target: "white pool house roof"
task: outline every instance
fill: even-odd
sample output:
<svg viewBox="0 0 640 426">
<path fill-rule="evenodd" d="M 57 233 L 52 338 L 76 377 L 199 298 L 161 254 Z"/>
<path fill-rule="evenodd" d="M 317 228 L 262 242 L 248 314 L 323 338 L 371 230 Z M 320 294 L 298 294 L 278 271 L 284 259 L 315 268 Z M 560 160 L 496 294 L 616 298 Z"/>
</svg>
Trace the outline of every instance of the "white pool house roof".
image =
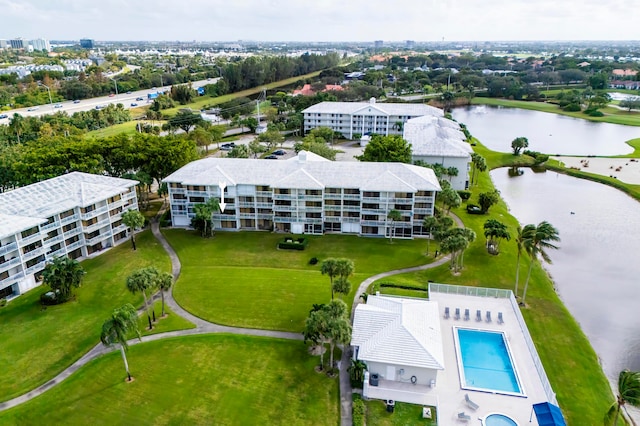
<svg viewBox="0 0 640 426">
<path fill-rule="evenodd" d="M 77 207 L 85 207 L 119 194 L 124 190 L 136 185 L 138 181 L 79 172 L 73 172 L 67 174 L 19 188 L 0 194 L 0 236 L 11 235 L 37 225 L 55 214 Z"/>
<path fill-rule="evenodd" d="M 442 370 L 444 369 L 444 357 L 438 303 L 419 299 L 370 295 L 367 299 L 366 304 L 359 304 L 356 308 L 355 312 L 351 345 L 358 346 L 358 360 Z"/>
<path fill-rule="evenodd" d="M 412 146 L 412 155 L 415 157 L 426 156 L 439 157 L 443 156 L 450 157 L 469 157 L 473 151 L 471 146 L 466 142 L 466 138 L 458 123 L 443 117 L 425 116 L 409 119 L 404 125 L 403 136 Z"/>
<path fill-rule="evenodd" d="M 431 169 L 402 163 L 350 162 L 320 161 L 313 155 L 302 150 L 294 160 L 282 161 L 254 159 L 219 158 L 204 158 L 190 163 L 165 178 L 164 182 L 191 185 L 217 186 L 221 181 L 229 185 L 262 185 L 277 188 L 322 189 L 325 188 L 358 188 L 362 190 L 416 193 L 420 190 L 440 191 L 440 187 L 437 178 Z"/>
</svg>

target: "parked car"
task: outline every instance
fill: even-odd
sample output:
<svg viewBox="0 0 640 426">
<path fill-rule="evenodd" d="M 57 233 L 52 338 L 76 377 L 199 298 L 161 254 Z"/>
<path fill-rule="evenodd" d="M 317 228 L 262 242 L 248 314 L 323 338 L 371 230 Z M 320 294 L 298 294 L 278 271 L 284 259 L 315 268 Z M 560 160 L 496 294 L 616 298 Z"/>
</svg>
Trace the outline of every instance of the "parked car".
<svg viewBox="0 0 640 426">
<path fill-rule="evenodd" d="M 270 156 L 266 156 L 265 159 L 276 159 L 277 161 L 278 157 L 275 155 L 268 155 Z"/>
<path fill-rule="evenodd" d="M 82 101 L 78 100 L 74 100 L 73 103 L 76 104 L 80 103 Z"/>
<path fill-rule="evenodd" d="M 0 114 L 0 119 L 4 119 L 9 117 L 8 116 L 7 114 Z"/>
<path fill-rule="evenodd" d="M 135 107 L 139 105 L 138 104 L 134 102 L 130 104 L 131 107 Z"/>
<path fill-rule="evenodd" d="M 272 156 L 273 155 L 281 156 L 286 154 L 285 150 L 279 149 L 272 152 Z"/>
<path fill-rule="evenodd" d="M 58 109 L 56 108 L 61 108 L 64 106 L 61 104 L 55 104 L 54 107 L 54 108 Z"/>
</svg>

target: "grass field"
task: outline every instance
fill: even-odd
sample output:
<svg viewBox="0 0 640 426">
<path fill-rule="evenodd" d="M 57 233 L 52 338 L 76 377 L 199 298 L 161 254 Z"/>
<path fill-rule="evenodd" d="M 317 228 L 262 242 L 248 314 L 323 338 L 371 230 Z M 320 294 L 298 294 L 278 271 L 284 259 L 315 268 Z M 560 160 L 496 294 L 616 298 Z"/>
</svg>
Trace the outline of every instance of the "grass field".
<svg viewBox="0 0 640 426">
<path fill-rule="evenodd" d="M 605 122 L 614 124 L 618 124 L 634 126 L 640 126 L 640 113 L 636 112 L 630 112 L 612 107 L 607 107 L 600 110 L 605 114 L 603 117 L 591 117 L 581 112 L 570 112 L 561 110 L 557 105 L 543 102 L 537 102 L 510 100 L 491 98 L 483 98 L 477 97 L 472 100 L 472 105 L 485 105 L 511 107 L 553 113 L 596 122 Z"/>
<path fill-rule="evenodd" d="M 329 277 L 320 274 L 320 264 L 309 266 L 309 259 L 316 256 L 320 261 L 328 257 L 347 257 L 354 261 L 356 274 L 351 278 L 353 293 L 344 299 L 350 305 L 357 285 L 367 277 L 383 271 L 424 264 L 434 259 L 424 256 L 426 245 L 423 240 L 395 240 L 392 245 L 385 239 L 375 239 L 341 235 L 309 236 L 310 242 L 305 251 L 277 250 L 276 246 L 282 235 L 252 232 L 219 232 L 213 239 L 204 239 L 192 232 L 180 230 L 166 230 L 165 235 L 178 254 L 182 264 L 182 273 L 174 289 L 174 297 L 184 308 L 205 319 L 222 324 L 247 327 L 293 331 L 300 331 L 313 303 L 326 303 L 331 297 Z"/>
<path fill-rule="evenodd" d="M 133 296 L 125 287 L 125 278 L 135 269 L 149 265 L 155 265 L 163 270 L 170 270 L 169 258 L 148 230 L 137 236 L 138 250 L 133 252 L 128 241 L 96 257 L 82 262 L 82 266 L 87 271 L 82 286 L 75 290 L 76 299 L 61 305 L 50 306 L 43 310 L 39 302 L 39 296 L 48 289 L 39 287 L 13 300 L 0 310 L 0 340 L 1 344 L 0 363 L 4 366 L 0 371 L 0 399 L 4 401 L 30 390 L 52 378 L 99 342 L 100 328 L 113 309 L 129 302 L 139 307 L 142 302 L 142 295 Z"/>
<path fill-rule="evenodd" d="M 522 311 L 548 376 L 567 420 L 569 425 L 593 424 L 594 419 L 602 419 L 613 398 L 608 381 L 604 375 L 594 351 L 579 325 L 568 311 L 554 290 L 552 281 L 542 267 L 537 262 L 534 267 L 527 295 L 528 307 Z M 517 250 L 513 238 L 516 234 L 517 220 L 509 214 L 506 204 L 501 200 L 498 205 L 492 206 L 488 215 L 468 215 L 463 206 L 454 212 L 462 219 L 466 226 L 474 230 L 478 236 L 464 254 L 464 269 L 460 275 L 452 275 L 447 264 L 430 270 L 386 278 L 380 281 L 427 289 L 428 281 L 455 284 L 510 289 L 514 289 Z M 500 243 L 500 255 L 494 256 L 486 251 L 482 225 L 491 217 L 507 225 L 512 237 L 512 241 Z M 477 194 L 494 188 L 488 173 L 482 173 L 478 185 L 471 188 L 472 192 L 471 202 L 475 202 Z M 529 261 L 526 255 L 521 259 L 520 286 L 519 293 L 521 297 Z M 385 288 L 381 292 L 391 292 Z"/>
<path fill-rule="evenodd" d="M 318 358 L 309 356 L 303 342 L 228 335 L 207 335 L 169 339 L 132 346 L 127 354 L 134 382 L 126 384 L 123 364 L 119 352 L 113 352 L 90 363 L 60 385 L 32 401 L 0 414 L 0 423 L 4 425 L 42 424 L 55 425 L 172 424 L 259 425 L 339 425 L 339 404 L 338 381 L 313 371 Z"/>
<path fill-rule="evenodd" d="M 412 426 L 416 425 L 425 426 L 429 426 L 438 424 L 434 420 L 422 419 L 422 406 L 398 402 L 395 403 L 394 412 L 389 414 L 386 410 L 386 404 L 380 400 L 371 400 L 365 402 L 366 410 L 366 426 Z"/>
</svg>

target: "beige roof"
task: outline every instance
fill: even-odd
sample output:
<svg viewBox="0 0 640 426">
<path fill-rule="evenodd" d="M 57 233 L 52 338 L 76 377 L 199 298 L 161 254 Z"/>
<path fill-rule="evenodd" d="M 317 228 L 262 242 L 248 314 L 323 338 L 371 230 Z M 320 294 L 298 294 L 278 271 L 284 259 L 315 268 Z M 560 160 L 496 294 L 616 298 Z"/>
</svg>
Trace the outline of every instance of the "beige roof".
<svg viewBox="0 0 640 426">
<path fill-rule="evenodd" d="M 358 360 L 442 370 L 444 366 L 444 358 L 438 306 L 437 302 L 419 299 L 371 295 L 367 299 L 367 303 L 358 305 L 355 312 L 351 344 L 358 347 Z"/>
<path fill-rule="evenodd" d="M 165 182 L 192 185 L 217 186 L 222 181 L 232 186 L 241 184 L 256 185 L 264 185 L 280 188 L 318 189 L 326 188 L 358 188 L 370 190 L 396 192 L 417 192 L 418 190 L 439 191 L 440 187 L 437 178 L 431 169 L 402 163 L 348 162 L 320 161 L 313 155 L 302 150 L 295 160 L 272 160 L 225 158 L 205 158 L 188 164 L 165 178 Z M 379 179 L 384 175 L 388 179 Z M 375 180 L 377 186 L 372 184 Z"/>
</svg>

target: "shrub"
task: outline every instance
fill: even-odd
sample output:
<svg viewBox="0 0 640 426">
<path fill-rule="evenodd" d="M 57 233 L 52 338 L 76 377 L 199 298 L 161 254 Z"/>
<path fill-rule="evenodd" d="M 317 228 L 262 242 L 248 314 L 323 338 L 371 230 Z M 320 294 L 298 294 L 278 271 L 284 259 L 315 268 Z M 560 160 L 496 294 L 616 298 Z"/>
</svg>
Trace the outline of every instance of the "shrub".
<svg viewBox="0 0 640 426">
<path fill-rule="evenodd" d="M 354 426 L 364 426 L 365 418 L 365 412 L 366 408 L 364 402 L 359 395 L 355 394 L 353 396 L 353 409 L 352 418 Z"/>
<path fill-rule="evenodd" d="M 290 237 L 286 237 L 278 243 L 278 249 L 299 250 L 304 250 L 308 243 L 307 239 L 303 237 L 299 238 Z"/>
<path fill-rule="evenodd" d="M 467 213 L 472 214 L 483 214 L 482 210 L 480 207 L 480 206 L 473 204 L 467 204 L 466 211 L 467 209 Z"/>
<path fill-rule="evenodd" d="M 1 298 L 0 301 L 0 307 L 2 307 L 6 306 L 7 302 L 7 299 L 5 298 Z"/>
<path fill-rule="evenodd" d="M 561 108 L 565 111 L 572 112 L 577 112 L 581 111 L 581 108 L 579 104 L 575 103 L 571 103 Z"/>
<path fill-rule="evenodd" d="M 160 226 L 163 227 L 169 227 L 172 225 L 171 218 L 171 212 L 170 210 L 166 210 L 161 217 L 160 222 Z"/>
<path fill-rule="evenodd" d="M 468 200 L 471 196 L 472 195 L 471 191 L 465 190 L 460 190 L 458 191 L 457 191 L 461 199 L 464 201 Z"/>
<path fill-rule="evenodd" d="M 52 291 L 50 291 L 45 293 L 40 296 L 40 300 L 41 304 L 47 306 L 56 305 L 64 302 L 65 301 L 60 299 L 62 298 L 57 297 L 57 294 Z"/>
<path fill-rule="evenodd" d="M 589 110 L 585 111 L 589 116 L 594 117 L 603 117 L 604 115 L 601 111 L 597 110 Z"/>
<path fill-rule="evenodd" d="M 309 260 L 309 264 L 311 265 L 315 265 L 319 262 L 318 261 L 317 257 L 313 257 Z"/>
</svg>

